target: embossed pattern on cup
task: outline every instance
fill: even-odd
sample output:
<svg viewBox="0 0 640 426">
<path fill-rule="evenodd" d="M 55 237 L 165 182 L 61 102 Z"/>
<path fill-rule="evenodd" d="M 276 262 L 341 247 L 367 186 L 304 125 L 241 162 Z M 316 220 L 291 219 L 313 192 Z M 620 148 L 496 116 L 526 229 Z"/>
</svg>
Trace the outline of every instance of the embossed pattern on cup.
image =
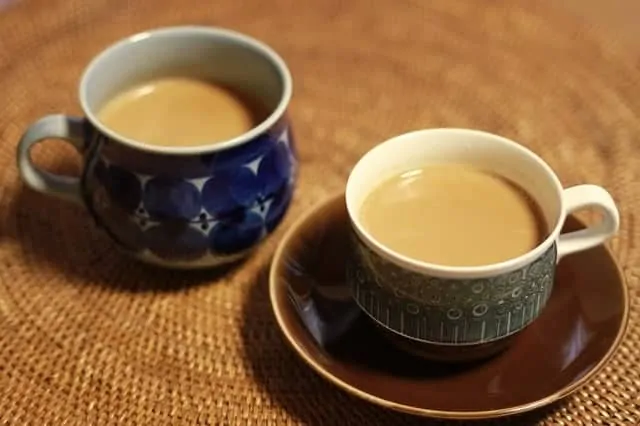
<svg viewBox="0 0 640 426">
<path fill-rule="evenodd" d="M 538 316 L 548 301 L 553 286 L 557 252 L 555 244 L 530 264 L 513 271 L 482 279 L 445 279 L 414 272 L 400 267 L 373 252 L 353 232 L 352 237 L 354 252 L 353 260 L 347 267 L 348 281 L 355 299 L 361 309 L 376 321 L 397 334 L 424 342 L 449 345 L 466 345 L 486 343 L 507 337 L 523 329 Z"/>
</svg>

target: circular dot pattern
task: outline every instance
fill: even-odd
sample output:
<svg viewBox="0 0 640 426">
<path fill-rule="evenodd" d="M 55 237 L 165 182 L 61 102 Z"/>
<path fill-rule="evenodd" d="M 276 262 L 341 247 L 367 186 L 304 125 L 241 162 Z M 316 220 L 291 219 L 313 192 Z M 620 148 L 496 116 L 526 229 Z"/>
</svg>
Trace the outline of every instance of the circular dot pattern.
<svg viewBox="0 0 640 426">
<path fill-rule="evenodd" d="M 194 184 L 186 180 L 174 178 L 153 177 L 146 183 L 144 188 L 143 203 L 146 210 L 151 216 L 160 219 L 186 220 L 192 218 L 200 213 L 202 206 L 202 198 L 199 190 Z"/>
<path fill-rule="evenodd" d="M 123 168 L 100 160 L 95 168 L 95 179 L 101 196 L 94 201 L 99 207 L 96 211 L 98 221 L 114 240 L 126 249 L 137 252 L 146 249 L 164 261 L 180 261 L 197 260 L 210 253 L 217 255 L 235 255 L 246 251 L 275 229 L 282 220 L 291 200 L 294 186 L 294 161 L 290 148 L 293 142 L 285 130 L 278 135 L 263 136 L 247 144 L 251 149 L 246 149 L 244 145 L 228 151 L 232 154 L 239 150 L 239 155 L 217 154 L 215 161 L 208 158 L 200 160 L 210 162 L 212 175 L 193 179 L 173 177 L 139 175 Z M 224 158 L 230 163 L 222 163 Z"/>
</svg>

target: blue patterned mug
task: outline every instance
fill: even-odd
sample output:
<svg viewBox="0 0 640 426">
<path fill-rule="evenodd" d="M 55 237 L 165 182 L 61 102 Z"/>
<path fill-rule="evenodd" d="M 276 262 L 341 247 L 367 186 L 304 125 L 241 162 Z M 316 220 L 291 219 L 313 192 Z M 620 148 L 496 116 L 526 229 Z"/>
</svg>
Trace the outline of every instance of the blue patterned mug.
<svg viewBox="0 0 640 426">
<path fill-rule="evenodd" d="M 122 249 L 143 261 L 167 267 L 190 268 L 217 266 L 243 257 L 280 223 L 291 200 L 297 167 L 293 136 L 286 114 L 292 91 L 292 81 L 286 64 L 272 49 L 257 40 L 229 30 L 204 27 L 174 27 L 158 29 L 132 36 L 116 43 L 101 53 L 89 64 L 81 79 L 79 96 L 84 118 L 54 115 L 42 118 L 28 128 L 18 146 L 17 157 L 21 178 L 32 189 L 85 206 L 96 221 Z M 270 113 L 265 120 L 243 135 L 226 141 L 204 146 L 159 146 L 124 137 L 103 125 L 96 117 L 97 110 L 108 100 L 131 85 L 159 76 L 176 75 L 190 77 L 206 77 L 246 93 L 250 93 L 268 107 Z M 46 138 L 57 138 L 70 142 L 84 157 L 81 178 L 52 175 L 34 165 L 30 157 L 30 148 Z M 210 119 L 217 119 L 214 110 Z"/>
<path fill-rule="evenodd" d="M 618 231 L 619 213 L 611 196 L 603 188 L 592 185 L 580 185 L 564 189 L 552 169 L 538 156 L 521 145 L 502 137 L 484 132 L 464 129 L 430 129 L 405 134 L 391 139 L 375 147 L 361 158 L 350 174 L 346 190 L 346 204 L 353 231 L 354 254 L 348 268 L 347 278 L 356 302 L 398 345 L 429 358 L 444 360 L 467 360 L 490 355 L 504 348 L 506 342 L 538 317 L 551 295 L 557 262 L 564 256 L 602 244 Z M 540 206 L 550 231 L 547 236 L 537 247 L 522 255 L 499 263 L 466 267 L 453 267 L 418 261 L 381 244 L 362 224 L 360 210 L 365 197 L 384 180 L 403 171 L 420 168 L 431 163 L 448 163 L 472 164 L 509 179 L 523 188 Z M 602 213 L 602 222 L 582 230 L 561 234 L 565 219 L 571 212 L 593 206 Z M 468 241 L 468 244 L 483 245 L 487 241 Z"/>
</svg>

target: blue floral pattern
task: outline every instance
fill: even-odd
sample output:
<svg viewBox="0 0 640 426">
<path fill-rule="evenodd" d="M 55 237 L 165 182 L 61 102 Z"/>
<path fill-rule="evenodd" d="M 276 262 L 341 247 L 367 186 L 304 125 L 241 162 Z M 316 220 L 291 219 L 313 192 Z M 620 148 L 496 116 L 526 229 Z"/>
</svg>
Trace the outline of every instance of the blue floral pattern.
<svg viewBox="0 0 640 426">
<path fill-rule="evenodd" d="M 138 257 L 152 257 L 155 263 L 187 262 L 197 260 L 219 264 L 243 254 L 276 228 L 283 218 L 292 197 L 297 165 L 291 136 L 288 127 L 275 134 L 267 133 L 238 147 L 212 154 L 198 156 L 198 161 L 206 166 L 209 175 L 185 178 L 176 177 L 175 169 L 170 177 L 159 173 L 153 175 L 139 173 L 130 166 L 127 170 L 105 155 L 99 157 L 91 177 L 85 183 L 90 189 L 96 219 L 124 249 L 137 253 Z M 98 133 L 96 138 L 105 138 Z"/>
<path fill-rule="evenodd" d="M 102 167 L 100 167 L 101 175 L 100 177 L 104 179 L 104 184 L 110 197 L 114 200 L 115 203 L 127 211 L 132 211 L 136 209 L 141 201 L 142 193 L 142 188 L 141 183 L 135 175 L 122 168 L 114 165 L 107 167 L 104 163 L 100 163 Z"/>
<path fill-rule="evenodd" d="M 210 244 L 212 251 L 223 254 L 230 254 L 248 249 L 252 246 L 259 240 L 263 233 L 264 225 L 264 221 L 262 216 L 251 211 L 243 211 L 233 217 L 230 217 L 217 223 L 209 234 Z"/>
<path fill-rule="evenodd" d="M 224 217 L 240 209 L 245 209 L 250 207 L 260 200 L 262 195 L 261 187 L 261 183 L 258 176 L 248 167 L 241 166 L 236 168 L 222 170 L 214 174 L 203 186 L 202 192 L 203 196 L 205 210 L 211 215 L 217 217 Z"/>
<path fill-rule="evenodd" d="M 265 216 L 265 224 L 269 232 L 273 231 L 282 219 L 288 207 L 292 197 L 293 186 L 286 183 L 276 191 L 274 196 L 271 200 L 269 208 Z"/>
<path fill-rule="evenodd" d="M 150 217 L 161 219 L 188 220 L 198 215 L 202 208 L 202 198 L 200 192 L 195 184 L 187 180 L 159 176 L 149 179 L 144 186 L 143 200 L 143 207 Z"/>
<path fill-rule="evenodd" d="M 185 260 L 194 259 L 201 257 L 206 253 L 208 245 L 207 239 L 205 235 L 184 222 L 166 222 L 152 225 L 144 232 L 148 249 L 160 258 Z"/>
</svg>

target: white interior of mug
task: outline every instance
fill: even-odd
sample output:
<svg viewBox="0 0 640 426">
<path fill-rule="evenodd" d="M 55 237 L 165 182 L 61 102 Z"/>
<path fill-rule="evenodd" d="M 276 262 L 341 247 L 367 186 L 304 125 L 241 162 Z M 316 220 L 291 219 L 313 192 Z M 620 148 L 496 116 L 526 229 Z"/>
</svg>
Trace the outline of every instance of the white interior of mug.
<svg viewBox="0 0 640 426">
<path fill-rule="evenodd" d="M 400 265 L 419 272 L 427 271 L 435 276 L 450 277 L 479 277 L 492 275 L 521 267 L 543 253 L 557 238 L 564 220 L 561 184 L 549 166 L 535 154 L 521 145 L 502 137 L 485 132 L 465 129 L 445 129 L 420 130 L 395 137 L 375 147 L 361 158 L 350 174 L 346 190 L 346 204 L 353 225 L 363 241 L 373 250 Z M 549 236 L 535 249 L 519 257 L 495 264 L 470 267 L 447 267 L 414 260 L 393 251 L 380 244 L 362 225 L 360 219 L 360 208 L 371 191 L 384 181 L 403 172 L 435 163 L 457 163 L 468 164 L 493 172 L 514 182 L 523 188 L 540 206 L 550 231 Z"/>
<path fill-rule="evenodd" d="M 292 83 L 288 68 L 279 55 L 263 43 L 244 35 L 229 30 L 198 26 L 163 28 L 134 35 L 112 45 L 96 57 L 86 69 L 80 83 L 80 101 L 86 117 L 104 133 L 121 142 L 148 151 L 177 154 L 191 154 L 222 150 L 245 142 L 269 129 L 284 113 L 291 97 Z M 209 79 L 255 97 L 271 113 L 264 121 L 250 131 L 239 137 L 217 144 L 193 147 L 166 147 L 150 145 L 117 134 L 100 123 L 96 115 L 104 103 L 120 92 L 148 80 L 166 76 L 180 76 Z"/>
</svg>

